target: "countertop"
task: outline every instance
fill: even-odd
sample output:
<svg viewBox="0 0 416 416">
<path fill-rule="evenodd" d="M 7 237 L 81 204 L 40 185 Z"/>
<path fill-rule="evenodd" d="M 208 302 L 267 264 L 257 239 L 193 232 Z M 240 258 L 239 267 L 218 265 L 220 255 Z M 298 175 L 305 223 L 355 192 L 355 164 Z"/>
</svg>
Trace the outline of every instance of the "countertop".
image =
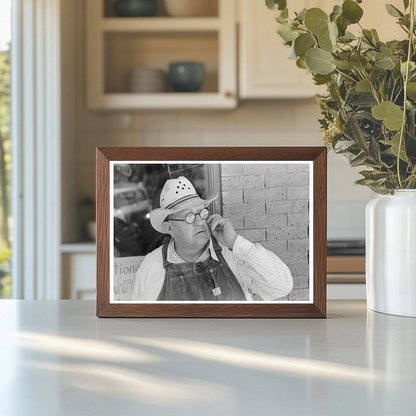
<svg viewBox="0 0 416 416">
<path fill-rule="evenodd" d="M 101 415 L 125 416 L 132 415 L 298 415 L 414 415 L 416 411 L 416 319 L 385 315 L 367 311 L 364 301 L 329 301 L 327 320 L 287 319 L 101 319 L 95 318 L 95 301 L 12 301 L 2 300 L 0 304 L 0 416 L 29 415 Z"/>
</svg>

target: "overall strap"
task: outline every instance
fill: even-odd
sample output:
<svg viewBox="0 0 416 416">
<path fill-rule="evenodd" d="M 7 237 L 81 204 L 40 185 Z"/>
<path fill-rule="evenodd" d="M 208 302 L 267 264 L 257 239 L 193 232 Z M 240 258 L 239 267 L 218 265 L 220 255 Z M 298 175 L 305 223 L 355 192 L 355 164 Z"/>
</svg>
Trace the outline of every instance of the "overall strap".
<svg viewBox="0 0 416 416">
<path fill-rule="evenodd" d="M 218 258 L 222 257 L 222 248 L 219 244 L 215 237 L 212 234 L 211 238 L 213 243 L 213 247 L 216 254 Z"/>
<path fill-rule="evenodd" d="M 166 243 L 162 246 L 162 250 L 163 266 L 166 270 L 166 267 L 170 264 L 167 260 L 167 255 L 168 245 L 171 243 L 169 242 L 167 243 Z"/>
</svg>

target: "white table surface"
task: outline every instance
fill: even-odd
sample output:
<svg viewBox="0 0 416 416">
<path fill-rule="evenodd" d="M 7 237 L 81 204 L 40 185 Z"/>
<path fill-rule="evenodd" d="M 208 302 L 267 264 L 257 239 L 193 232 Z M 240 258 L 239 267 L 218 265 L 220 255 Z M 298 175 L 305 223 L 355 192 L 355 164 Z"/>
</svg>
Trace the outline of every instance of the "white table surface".
<svg viewBox="0 0 416 416">
<path fill-rule="evenodd" d="M 205 319 L 100 319 L 95 317 L 95 303 L 90 301 L 0 301 L 0 416 L 29 415 L 101 415 L 125 416 L 132 415 L 337 415 L 416 415 L 416 319 L 385 315 L 367 311 L 363 301 L 329 301 L 327 320 Z"/>
</svg>

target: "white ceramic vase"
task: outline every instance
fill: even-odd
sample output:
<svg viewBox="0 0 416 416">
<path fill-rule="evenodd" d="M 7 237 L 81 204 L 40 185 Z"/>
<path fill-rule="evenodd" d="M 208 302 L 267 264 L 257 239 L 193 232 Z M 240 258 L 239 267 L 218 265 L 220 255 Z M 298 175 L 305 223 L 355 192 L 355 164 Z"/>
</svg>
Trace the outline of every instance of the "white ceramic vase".
<svg viewBox="0 0 416 416">
<path fill-rule="evenodd" d="M 369 309 L 379 312 L 396 315 L 416 317 L 416 190 L 397 190 L 394 195 L 380 196 L 370 201 L 366 208 L 366 276 L 367 304 Z"/>
</svg>

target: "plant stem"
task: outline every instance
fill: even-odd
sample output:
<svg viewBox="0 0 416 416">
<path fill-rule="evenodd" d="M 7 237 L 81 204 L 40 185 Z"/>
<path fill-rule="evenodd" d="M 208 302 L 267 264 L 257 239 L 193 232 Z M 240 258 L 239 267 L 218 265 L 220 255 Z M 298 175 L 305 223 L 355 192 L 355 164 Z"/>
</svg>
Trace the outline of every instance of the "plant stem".
<svg viewBox="0 0 416 416">
<path fill-rule="evenodd" d="M 341 71 L 337 68 L 335 68 L 335 71 L 343 75 L 351 80 L 356 83 L 357 83 L 357 80 Z"/>
<path fill-rule="evenodd" d="M 404 79 L 404 107 L 403 111 L 402 124 L 400 132 L 400 137 L 398 150 L 397 161 L 397 174 L 400 188 L 402 188 L 402 183 L 400 171 L 400 159 L 403 143 L 404 134 L 406 123 L 406 118 L 407 96 L 407 85 L 409 77 L 409 70 L 412 53 L 413 46 L 414 24 L 414 0 L 410 0 L 410 25 L 408 47 L 408 51 L 406 65 L 406 71 Z"/>
<path fill-rule="evenodd" d="M 401 88 L 400 88 L 395 97 L 393 101 L 395 104 L 398 99 L 403 89 Z"/>
<path fill-rule="evenodd" d="M 389 98 L 390 101 L 392 101 L 394 96 L 394 91 L 396 87 L 397 82 L 396 78 L 393 83 L 393 85 L 390 97 Z"/>
</svg>

